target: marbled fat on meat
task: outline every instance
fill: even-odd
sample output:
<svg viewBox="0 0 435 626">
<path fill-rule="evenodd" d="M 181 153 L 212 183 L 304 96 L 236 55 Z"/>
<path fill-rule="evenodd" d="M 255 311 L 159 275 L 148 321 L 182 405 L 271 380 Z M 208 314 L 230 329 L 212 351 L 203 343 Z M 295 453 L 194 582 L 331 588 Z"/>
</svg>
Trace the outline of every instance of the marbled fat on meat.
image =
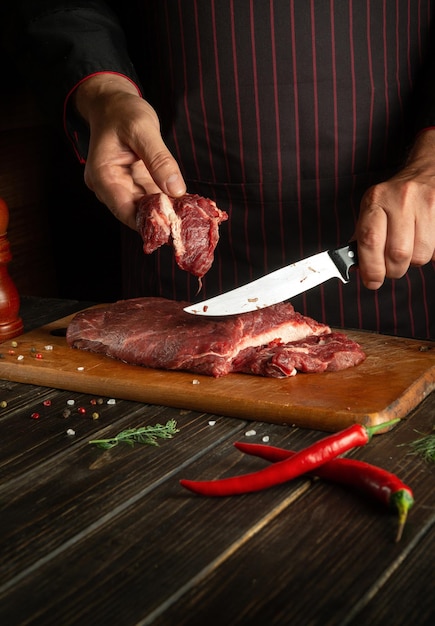
<svg viewBox="0 0 435 626">
<path fill-rule="evenodd" d="M 204 276 L 210 268 L 214 259 L 214 251 L 219 239 L 219 225 L 228 218 L 227 213 L 218 209 L 214 201 L 195 194 L 186 194 L 179 198 L 171 198 L 163 193 L 145 195 L 138 203 L 136 218 L 137 229 L 144 242 L 143 249 L 146 254 L 150 254 L 162 245 L 167 244 L 173 246 L 176 262 L 180 268 L 200 278 Z"/>
<path fill-rule="evenodd" d="M 182 370 L 218 377 L 233 372 L 242 372 L 274 377 L 293 375 L 298 370 L 310 372 L 346 368 L 361 362 L 365 356 L 361 348 L 344 335 L 332 333 L 329 327 L 296 312 L 290 303 L 282 303 L 263 309 L 237 316 L 221 318 L 212 318 L 190 315 L 182 310 L 187 303 L 158 298 L 136 298 L 82 311 L 73 318 L 67 329 L 67 342 L 71 347 L 103 354 L 136 365 L 159 369 Z"/>
</svg>

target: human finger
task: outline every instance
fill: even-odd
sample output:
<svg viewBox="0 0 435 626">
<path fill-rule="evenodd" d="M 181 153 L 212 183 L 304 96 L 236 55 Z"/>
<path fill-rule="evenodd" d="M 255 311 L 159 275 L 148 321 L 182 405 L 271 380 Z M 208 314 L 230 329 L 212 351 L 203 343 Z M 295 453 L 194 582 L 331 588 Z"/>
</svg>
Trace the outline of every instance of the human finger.
<svg viewBox="0 0 435 626">
<path fill-rule="evenodd" d="M 382 208 L 372 202 L 370 196 L 367 192 L 362 200 L 360 214 L 355 231 L 355 237 L 357 241 L 358 249 L 359 270 L 362 281 L 366 287 L 373 290 L 377 289 L 383 284 L 386 274 L 385 249 L 387 236 L 387 218 L 385 213 Z"/>
</svg>

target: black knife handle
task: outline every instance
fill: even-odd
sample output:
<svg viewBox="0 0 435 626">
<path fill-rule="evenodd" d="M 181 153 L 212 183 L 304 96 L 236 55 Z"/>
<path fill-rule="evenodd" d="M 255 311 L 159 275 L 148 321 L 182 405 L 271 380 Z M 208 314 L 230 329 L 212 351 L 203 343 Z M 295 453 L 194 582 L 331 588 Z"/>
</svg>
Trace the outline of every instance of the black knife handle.
<svg viewBox="0 0 435 626">
<path fill-rule="evenodd" d="M 352 266 L 358 265 L 358 258 L 356 241 L 352 241 L 349 245 L 328 251 L 329 254 L 334 263 L 337 267 L 345 282 L 349 282 L 349 271 Z"/>
</svg>

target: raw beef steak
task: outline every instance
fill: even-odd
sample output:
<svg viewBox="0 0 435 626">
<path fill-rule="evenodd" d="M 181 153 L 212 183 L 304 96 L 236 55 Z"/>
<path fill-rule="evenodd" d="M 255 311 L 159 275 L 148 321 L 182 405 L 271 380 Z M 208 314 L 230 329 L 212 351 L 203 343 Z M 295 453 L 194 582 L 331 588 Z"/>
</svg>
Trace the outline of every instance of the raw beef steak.
<svg viewBox="0 0 435 626">
<path fill-rule="evenodd" d="M 285 343 L 277 342 L 272 342 L 267 346 L 247 348 L 240 353 L 233 362 L 232 371 L 242 372 L 272 377 L 281 378 L 295 375 L 297 372 L 314 373 L 326 371 L 339 371 L 358 364 L 365 359 L 365 355 L 359 345 L 342 333 L 338 332 L 331 332 L 323 335 L 312 335 L 298 341 Z"/>
<path fill-rule="evenodd" d="M 176 261 L 180 268 L 200 278 L 204 276 L 211 267 L 214 257 L 214 251 L 219 239 L 219 224 L 228 218 L 227 213 L 218 209 L 214 201 L 194 194 L 187 194 L 179 198 L 171 198 L 163 193 L 145 195 L 139 202 L 136 217 L 137 229 L 144 242 L 143 249 L 146 254 L 150 254 L 164 244 L 173 245 Z"/>
<path fill-rule="evenodd" d="M 362 361 L 366 357 L 359 346 L 340 333 L 332 333 L 330 328 L 296 312 L 290 303 L 283 303 L 237 316 L 221 318 L 207 318 L 184 313 L 183 308 L 187 303 L 158 298 L 136 298 L 82 311 L 73 318 L 67 330 L 67 342 L 71 347 L 103 354 L 129 363 L 158 369 L 181 370 L 218 377 L 233 372 L 242 372 L 274 377 L 281 377 L 295 374 L 297 370 L 313 372 L 350 367 Z"/>
</svg>

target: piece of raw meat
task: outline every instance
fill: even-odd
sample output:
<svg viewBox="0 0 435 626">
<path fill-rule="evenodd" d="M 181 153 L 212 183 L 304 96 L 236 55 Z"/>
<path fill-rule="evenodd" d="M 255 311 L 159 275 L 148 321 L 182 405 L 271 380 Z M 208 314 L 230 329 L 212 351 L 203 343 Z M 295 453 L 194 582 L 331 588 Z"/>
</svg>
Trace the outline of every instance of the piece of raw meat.
<svg viewBox="0 0 435 626">
<path fill-rule="evenodd" d="M 321 335 L 312 335 L 298 341 L 285 343 L 273 342 L 266 346 L 247 348 L 240 353 L 233 362 L 232 371 L 248 373 L 277 378 L 292 376 L 298 372 L 315 373 L 326 371 L 339 371 L 358 364 L 365 359 L 365 355 L 360 346 L 341 332 L 331 332 Z"/>
<path fill-rule="evenodd" d="M 182 310 L 187 303 L 158 298 L 137 298 L 125 300 L 80 312 L 70 322 L 67 332 L 67 342 L 71 347 L 103 354 L 129 363 L 158 369 L 181 370 L 218 377 L 236 371 L 278 377 L 293 375 L 297 369 L 313 372 L 328 369 L 343 369 L 359 363 L 365 356 L 359 345 L 339 333 L 331 333 L 330 327 L 296 312 L 290 303 L 283 303 L 237 316 L 214 318 L 191 315 Z M 297 348 L 297 356 L 291 356 L 291 350 Z M 317 337 L 325 338 L 323 344 L 317 341 Z M 332 354 L 332 345 L 338 357 Z"/>
<path fill-rule="evenodd" d="M 214 251 L 219 239 L 219 224 L 228 219 L 227 213 L 218 209 L 214 201 L 195 194 L 186 194 L 179 198 L 172 198 L 163 193 L 145 195 L 138 203 L 136 218 L 137 229 L 143 240 L 143 249 L 146 254 L 150 254 L 165 243 L 173 246 L 176 261 L 180 268 L 196 276 L 201 279 L 211 267 L 214 257 Z"/>
</svg>

